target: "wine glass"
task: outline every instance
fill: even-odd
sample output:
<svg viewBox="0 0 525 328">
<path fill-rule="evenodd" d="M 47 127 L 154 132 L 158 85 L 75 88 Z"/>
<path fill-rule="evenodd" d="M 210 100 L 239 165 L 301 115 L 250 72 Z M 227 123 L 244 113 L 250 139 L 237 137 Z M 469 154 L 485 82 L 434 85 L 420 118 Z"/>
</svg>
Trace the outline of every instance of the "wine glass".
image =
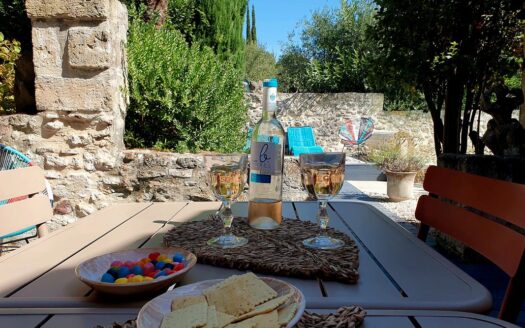
<svg viewBox="0 0 525 328">
<path fill-rule="evenodd" d="M 329 217 L 326 209 L 328 200 L 332 197 L 338 194 L 344 183 L 346 154 L 341 152 L 333 152 L 331 153 L 322 153 L 300 154 L 300 164 L 303 183 L 309 194 L 314 196 L 319 202 L 318 221 L 320 225 L 320 232 L 317 236 L 304 240 L 303 243 L 306 247 L 318 249 L 334 249 L 342 247 L 345 243 L 341 240 L 330 237 L 325 233 L 329 222 Z"/>
<path fill-rule="evenodd" d="M 244 188 L 248 159 L 247 154 L 222 154 L 218 155 L 212 155 L 204 156 L 204 166 L 209 179 L 210 186 L 215 197 L 223 203 L 219 213 L 224 225 L 224 230 L 222 235 L 208 240 L 207 244 L 213 246 L 223 248 L 232 248 L 245 245 L 248 241 L 246 238 L 233 235 L 231 231 L 231 227 L 233 220 L 233 215 L 231 209 L 231 203 L 237 199 L 242 192 Z"/>
</svg>

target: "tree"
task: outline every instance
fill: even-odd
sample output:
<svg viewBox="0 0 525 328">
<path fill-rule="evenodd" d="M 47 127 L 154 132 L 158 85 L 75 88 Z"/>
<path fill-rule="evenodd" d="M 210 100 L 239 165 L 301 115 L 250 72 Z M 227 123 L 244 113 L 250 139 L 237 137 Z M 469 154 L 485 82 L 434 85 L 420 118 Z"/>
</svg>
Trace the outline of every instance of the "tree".
<svg viewBox="0 0 525 328">
<path fill-rule="evenodd" d="M 197 7 L 195 21 L 196 26 L 195 33 L 195 38 L 201 41 L 206 45 L 211 47 L 219 56 L 223 60 L 232 61 L 237 69 L 244 72 L 245 66 L 245 42 L 243 38 L 242 32 L 247 4 L 247 0 L 230 0 L 226 1 L 206 0 L 196 0 Z"/>
<path fill-rule="evenodd" d="M 519 63 L 515 51 L 521 42 L 523 29 L 518 18 L 519 10 L 510 1 L 488 0 L 431 0 L 406 1 L 402 0 L 377 0 L 378 9 L 376 17 L 377 21 L 370 33 L 377 44 L 376 56 L 373 60 L 373 64 L 386 80 L 396 80 L 405 85 L 413 85 L 424 94 L 425 100 L 433 121 L 435 150 L 437 155 L 444 152 L 453 153 L 466 153 L 469 132 L 473 130 L 475 118 L 480 109 L 480 99 L 486 87 L 500 81 L 507 75 L 511 75 L 518 69 Z M 443 122 L 441 118 L 443 108 L 445 113 Z"/>
<path fill-rule="evenodd" d="M 256 27 L 256 23 L 255 8 L 253 4 L 252 6 L 252 19 L 251 36 L 251 41 L 257 44 L 257 38 Z"/>
<path fill-rule="evenodd" d="M 275 77 L 277 73 L 276 62 L 274 55 L 268 52 L 264 47 L 252 42 L 246 45 L 246 79 L 256 81 L 260 81 L 271 77 Z"/>
<path fill-rule="evenodd" d="M 252 37 L 250 19 L 250 13 L 249 6 L 247 6 L 246 11 L 246 43 L 248 44 L 252 42 Z"/>
<path fill-rule="evenodd" d="M 366 32 L 367 28 L 373 23 L 373 8 L 368 0 L 350 1 L 342 0 L 340 10 L 326 9 L 314 12 L 311 18 L 304 23 L 300 36 L 300 43 L 295 45 L 292 41 L 285 47 L 282 57 L 279 62 L 282 71 L 280 75 L 284 77 L 284 72 L 294 72 L 293 76 L 302 80 L 288 81 L 291 90 L 295 90 L 303 92 L 346 92 L 350 91 L 361 92 L 367 90 L 366 78 L 368 69 L 366 63 L 370 47 Z M 300 67 L 305 72 L 297 72 Z M 288 63 L 294 67 L 287 67 Z M 306 66 L 304 58 L 307 62 Z"/>
</svg>

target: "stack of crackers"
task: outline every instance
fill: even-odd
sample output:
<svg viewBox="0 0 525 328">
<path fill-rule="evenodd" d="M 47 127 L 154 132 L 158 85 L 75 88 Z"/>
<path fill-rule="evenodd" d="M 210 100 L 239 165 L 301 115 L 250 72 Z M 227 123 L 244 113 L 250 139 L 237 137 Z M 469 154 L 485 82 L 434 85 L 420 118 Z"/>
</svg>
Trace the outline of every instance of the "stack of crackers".
<svg viewBox="0 0 525 328">
<path fill-rule="evenodd" d="M 172 301 L 171 307 L 172 311 L 164 317 L 161 328 L 244 328 L 284 328 L 295 315 L 298 305 L 293 299 L 293 291 L 279 297 L 277 292 L 251 272 L 243 275 L 235 275 L 203 291 L 203 295 L 186 296 L 177 298 Z"/>
</svg>

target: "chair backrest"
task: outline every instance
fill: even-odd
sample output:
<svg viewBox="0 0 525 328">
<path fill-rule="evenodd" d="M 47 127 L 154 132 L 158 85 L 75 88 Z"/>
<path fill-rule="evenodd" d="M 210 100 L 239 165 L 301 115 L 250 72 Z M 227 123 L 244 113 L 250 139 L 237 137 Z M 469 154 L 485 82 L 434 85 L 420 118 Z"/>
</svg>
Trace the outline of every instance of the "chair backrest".
<svg viewBox="0 0 525 328">
<path fill-rule="evenodd" d="M 4 235 L 24 228 L 29 226 L 41 224 L 51 217 L 53 213 L 48 197 L 39 193 L 46 188 L 44 173 L 39 167 L 33 166 L 22 168 L 0 171 L 0 200 L 12 199 L 20 199 L 20 200 L 4 205 L 0 206 L 0 235 Z M 20 198 L 29 195 L 33 197 L 25 198 Z"/>
<path fill-rule="evenodd" d="M 374 129 L 374 120 L 369 117 L 361 117 L 359 121 L 359 128 L 356 132 L 356 127 L 352 119 L 347 119 L 344 124 L 340 127 L 339 134 L 342 143 L 346 145 L 360 145 L 362 144 L 371 137 Z"/>
<path fill-rule="evenodd" d="M 525 235 L 517 231 L 525 228 L 525 185 L 498 180 L 465 173 L 449 169 L 432 166 L 427 170 L 424 182 L 424 189 L 430 193 L 419 198 L 416 210 L 416 218 L 422 222 L 418 235 L 421 239 L 425 240 L 429 226 L 441 231 L 462 242 L 487 258 L 499 267 L 511 278 L 507 290 L 500 312 L 500 318 L 511 321 L 516 319 L 520 304 L 523 299 L 525 284 Z"/>
<path fill-rule="evenodd" d="M 358 134 L 357 143 L 359 145 L 363 143 L 371 137 L 375 126 L 374 124 L 374 120 L 372 118 L 368 117 L 361 117 L 360 122 L 359 130 Z"/>
<path fill-rule="evenodd" d="M 315 138 L 312 127 L 306 126 L 302 127 L 289 127 L 287 131 L 289 148 L 293 148 L 295 146 L 307 147 L 316 146 Z"/>
</svg>

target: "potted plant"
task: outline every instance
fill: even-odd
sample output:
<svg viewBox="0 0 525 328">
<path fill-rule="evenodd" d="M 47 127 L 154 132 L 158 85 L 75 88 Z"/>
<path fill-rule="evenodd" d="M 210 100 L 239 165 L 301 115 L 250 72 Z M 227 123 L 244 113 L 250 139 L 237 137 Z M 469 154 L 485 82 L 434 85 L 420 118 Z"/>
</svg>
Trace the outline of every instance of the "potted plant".
<svg viewBox="0 0 525 328">
<path fill-rule="evenodd" d="M 404 132 L 397 132 L 391 141 L 378 148 L 370 151 L 369 160 L 377 164 L 383 171 L 387 177 L 387 195 L 393 201 L 401 201 L 413 198 L 413 187 L 415 178 L 417 174 L 425 165 L 425 161 L 423 157 L 416 155 L 413 139 L 410 135 Z"/>
</svg>

